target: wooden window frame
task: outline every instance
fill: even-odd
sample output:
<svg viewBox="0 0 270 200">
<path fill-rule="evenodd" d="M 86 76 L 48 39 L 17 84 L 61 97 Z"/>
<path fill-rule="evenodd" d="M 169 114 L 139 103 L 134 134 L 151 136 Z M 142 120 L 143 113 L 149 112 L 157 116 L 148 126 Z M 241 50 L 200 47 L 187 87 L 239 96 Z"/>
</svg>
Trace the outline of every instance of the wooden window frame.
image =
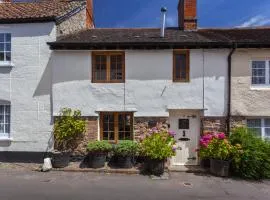
<svg viewBox="0 0 270 200">
<path fill-rule="evenodd" d="M 124 83 L 125 81 L 125 52 L 121 51 L 93 51 L 91 57 L 92 55 L 92 78 L 91 76 L 92 83 Z M 111 66 L 111 56 L 113 56 L 114 55 L 121 55 L 122 57 L 122 79 L 120 80 L 111 80 L 110 76 Z M 97 55 L 103 55 L 107 56 L 106 65 L 106 80 L 96 80 L 95 77 L 95 56 L 99 56 Z"/>
<path fill-rule="evenodd" d="M 173 55 L 173 82 L 190 82 L 190 54 L 189 50 L 174 50 Z M 176 61 L 175 59 L 176 55 L 180 55 L 178 54 L 185 55 L 186 57 L 186 66 L 185 64 L 186 70 L 186 77 L 188 78 L 184 79 L 180 79 L 176 78 Z"/>
<path fill-rule="evenodd" d="M 101 141 L 104 140 L 103 133 L 103 116 L 106 114 L 113 114 L 114 116 L 114 125 L 115 123 L 114 132 L 115 135 L 114 140 L 107 140 L 111 143 L 118 143 L 119 139 L 119 123 L 118 118 L 119 114 L 130 114 L 131 118 L 131 137 L 133 141 L 134 139 L 134 123 L 133 125 L 134 119 L 134 113 L 132 112 L 100 112 L 99 117 L 100 115 L 100 121 L 99 125 L 100 129 L 100 139 Z"/>
</svg>

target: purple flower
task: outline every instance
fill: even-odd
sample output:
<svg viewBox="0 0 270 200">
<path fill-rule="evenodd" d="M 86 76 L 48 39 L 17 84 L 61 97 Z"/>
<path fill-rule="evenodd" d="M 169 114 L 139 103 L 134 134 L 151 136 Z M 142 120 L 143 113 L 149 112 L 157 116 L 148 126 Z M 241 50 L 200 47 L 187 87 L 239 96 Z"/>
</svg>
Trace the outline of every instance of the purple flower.
<svg viewBox="0 0 270 200">
<path fill-rule="evenodd" d="M 219 133 L 218 136 L 218 138 L 222 140 L 226 138 L 225 134 L 223 133 Z"/>
<path fill-rule="evenodd" d="M 170 131 L 168 132 L 170 136 L 174 137 L 176 134 L 174 131 Z"/>
</svg>

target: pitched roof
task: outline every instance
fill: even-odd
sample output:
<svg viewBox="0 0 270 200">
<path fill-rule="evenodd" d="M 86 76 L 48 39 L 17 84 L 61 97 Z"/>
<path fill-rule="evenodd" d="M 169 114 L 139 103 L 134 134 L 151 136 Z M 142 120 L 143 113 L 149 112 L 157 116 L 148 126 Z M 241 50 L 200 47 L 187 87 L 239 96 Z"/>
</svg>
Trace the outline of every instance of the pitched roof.
<svg viewBox="0 0 270 200">
<path fill-rule="evenodd" d="M 54 21 L 60 20 L 78 9 L 78 10 L 82 9 L 85 5 L 85 0 L 70 1 L 72 0 L 43 0 L 39 2 L 34 2 L 28 3 L 30 2 L 16 3 L 0 3 L 0 23 L 14 23 L 31 22 Z"/>
<path fill-rule="evenodd" d="M 184 31 L 177 28 L 166 28 L 164 39 L 160 37 L 160 29 L 156 28 L 149 29 L 145 28 L 141 29 L 97 29 L 83 30 L 76 33 L 59 38 L 56 42 L 49 43 L 52 49 L 93 49 L 106 48 L 111 49 L 120 48 L 160 48 L 164 49 L 177 48 L 225 48 L 230 47 L 238 43 L 240 48 L 240 46 L 253 45 L 253 47 L 263 45 L 268 45 L 270 48 L 270 28 L 228 29 L 199 29 L 196 31 Z"/>
</svg>

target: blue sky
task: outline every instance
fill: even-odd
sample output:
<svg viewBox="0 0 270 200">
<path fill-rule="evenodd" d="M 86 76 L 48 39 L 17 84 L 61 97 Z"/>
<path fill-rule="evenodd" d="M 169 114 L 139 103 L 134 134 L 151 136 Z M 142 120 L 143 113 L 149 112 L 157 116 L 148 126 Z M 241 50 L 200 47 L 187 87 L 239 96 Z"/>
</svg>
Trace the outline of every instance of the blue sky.
<svg viewBox="0 0 270 200">
<path fill-rule="evenodd" d="M 165 5 L 168 9 L 167 26 L 177 26 L 177 9 L 178 0 L 94 0 L 95 14 L 95 22 L 97 27 L 158 27 L 160 23 L 160 8 Z M 198 11 L 199 27 L 233 27 L 240 26 L 244 27 L 253 26 L 259 26 L 270 25 L 270 0 L 198 0 Z"/>
</svg>

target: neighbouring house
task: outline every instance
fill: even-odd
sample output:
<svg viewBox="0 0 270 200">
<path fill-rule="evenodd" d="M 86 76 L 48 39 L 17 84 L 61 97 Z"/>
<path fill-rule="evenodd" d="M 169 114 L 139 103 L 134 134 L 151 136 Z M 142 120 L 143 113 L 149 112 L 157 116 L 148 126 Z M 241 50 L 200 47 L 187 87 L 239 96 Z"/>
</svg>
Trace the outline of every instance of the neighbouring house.
<svg viewBox="0 0 270 200">
<path fill-rule="evenodd" d="M 82 1 L 54 0 L 47 0 L 31 2 L 22 2 L 18 3 L 5 0 L 0 2 L 0 161 L 15 159 L 19 157 L 27 159 L 34 155 L 42 161 L 42 153 L 52 149 L 52 129 L 53 121 L 52 117 L 51 74 L 51 70 L 49 67 L 51 62 L 51 51 L 46 42 L 56 41 L 57 37 L 84 29 L 94 28 L 92 9 L 93 10 L 92 0 Z"/>
<path fill-rule="evenodd" d="M 231 97 L 232 105 L 232 117 L 233 123 L 240 124 L 244 124 L 253 129 L 257 131 L 258 135 L 263 138 L 267 138 L 270 139 L 270 50 L 265 48 L 250 49 L 247 48 L 243 49 L 237 49 L 234 53 L 232 59 L 232 99 Z M 246 34 L 253 34 L 254 41 L 252 42 L 263 41 L 269 44 L 270 40 L 269 38 L 270 30 L 262 28 L 261 29 L 253 30 Z"/>
</svg>

